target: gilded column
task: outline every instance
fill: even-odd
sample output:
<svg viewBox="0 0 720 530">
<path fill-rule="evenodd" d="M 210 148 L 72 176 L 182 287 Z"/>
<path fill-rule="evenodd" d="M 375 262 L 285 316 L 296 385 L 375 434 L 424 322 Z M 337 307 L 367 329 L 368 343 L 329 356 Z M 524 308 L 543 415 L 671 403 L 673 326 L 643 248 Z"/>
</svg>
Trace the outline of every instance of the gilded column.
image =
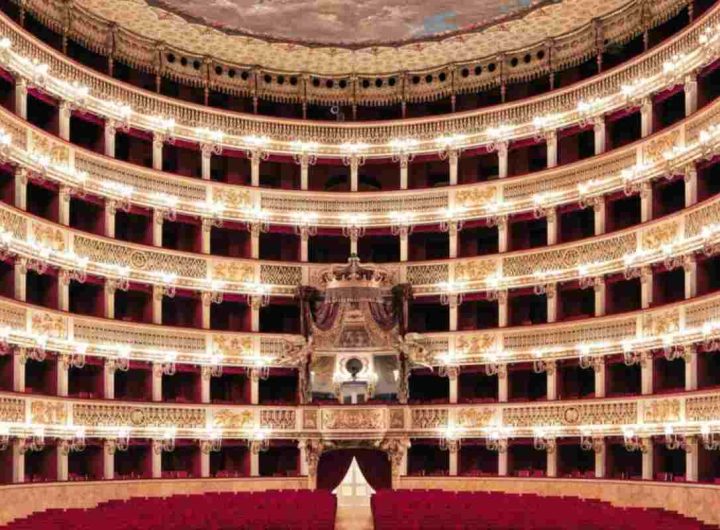
<svg viewBox="0 0 720 530">
<path fill-rule="evenodd" d="M 162 389 L 163 383 L 163 370 L 162 363 L 154 362 L 152 365 L 152 402 L 161 402 L 163 393 Z"/>
<path fill-rule="evenodd" d="M 162 171 L 163 167 L 163 150 L 165 139 L 166 141 L 165 135 L 158 133 L 154 133 L 153 137 L 152 146 L 152 160 L 153 164 L 152 166 L 154 170 Z"/>
<path fill-rule="evenodd" d="M 606 367 L 605 358 L 601 356 L 593 358 L 594 384 L 595 398 L 603 398 L 606 394 L 606 375 L 607 371 Z"/>
<path fill-rule="evenodd" d="M 104 128 L 104 155 L 115 159 L 116 153 L 116 141 L 117 125 L 114 120 L 109 119 L 105 121 Z"/>
<path fill-rule="evenodd" d="M 27 210 L 27 194 L 28 176 L 27 169 L 16 166 L 14 176 L 14 204 L 16 208 L 25 211 Z"/>
<path fill-rule="evenodd" d="M 694 164 L 691 164 L 685 168 L 684 174 L 685 196 L 685 207 L 689 207 L 697 203 L 697 184 L 698 178 L 697 169 Z"/>
<path fill-rule="evenodd" d="M 653 132 L 653 100 L 649 97 L 647 97 L 642 100 L 640 108 L 641 118 L 641 137 L 644 138 L 652 134 Z"/>
<path fill-rule="evenodd" d="M 15 82 L 14 97 L 15 112 L 22 120 L 27 120 L 27 106 L 28 88 L 27 81 L 23 78 L 17 77 Z"/>
<path fill-rule="evenodd" d="M 606 150 L 606 123 L 604 117 L 597 117 L 593 122 L 594 144 L 594 154 L 597 155 L 604 153 Z"/>
<path fill-rule="evenodd" d="M 58 128 L 59 126 L 58 134 L 60 138 L 66 141 L 70 141 L 72 106 L 69 101 L 61 101 L 58 110 Z"/>
<path fill-rule="evenodd" d="M 115 477 L 115 454 L 117 450 L 117 446 L 115 440 L 109 439 L 104 441 L 103 446 L 103 480 L 113 480 Z"/>
<path fill-rule="evenodd" d="M 115 231 L 116 225 L 117 202 L 111 199 L 105 200 L 104 215 L 104 233 L 105 237 L 111 238 L 115 238 L 116 229 Z"/>
<path fill-rule="evenodd" d="M 554 130 L 546 133 L 545 137 L 546 143 L 546 147 L 547 167 L 550 168 L 556 167 L 558 163 L 558 145 L 557 134 Z"/>
<path fill-rule="evenodd" d="M 695 73 L 686 74 L 684 81 L 685 109 L 685 115 L 689 116 L 697 111 L 698 103 L 698 87 L 697 76 Z"/>
</svg>

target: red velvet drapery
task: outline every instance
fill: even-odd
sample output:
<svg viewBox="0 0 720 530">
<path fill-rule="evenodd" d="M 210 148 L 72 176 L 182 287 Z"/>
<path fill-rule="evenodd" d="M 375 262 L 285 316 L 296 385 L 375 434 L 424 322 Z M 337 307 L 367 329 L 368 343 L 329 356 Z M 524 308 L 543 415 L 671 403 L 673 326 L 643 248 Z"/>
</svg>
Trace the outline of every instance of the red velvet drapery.
<svg viewBox="0 0 720 530">
<path fill-rule="evenodd" d="M 332 491 L 339 485 L 350 467 L 353 458 L 357 459 L 359 467 L 370 485 L 375 490 L 391 488 L 391 467 L 386 453 L 378 450 L 368 449 L 340 449 L 323 453 L 318 464 L 317 488 Z"/>
</svg>

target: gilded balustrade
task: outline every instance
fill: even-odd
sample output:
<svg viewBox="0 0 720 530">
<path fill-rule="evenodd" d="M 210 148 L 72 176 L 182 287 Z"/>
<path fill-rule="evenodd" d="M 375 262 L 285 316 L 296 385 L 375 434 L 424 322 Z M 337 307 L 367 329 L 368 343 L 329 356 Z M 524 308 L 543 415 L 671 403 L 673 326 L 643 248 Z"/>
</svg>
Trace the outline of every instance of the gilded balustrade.
<svg viewBox="0 0 720 530">
<path fill-rule="evenodd" d="M 125 204 L 151 208 L 166 208 L 169 200 L 176 213 L 218 221 L 227 220 L 250 222 L 258 211 L 269 224 L 297 225 L 299 215 L 309 212 L 314 213 L 313 224 L 325 227 L 343 227 L 349 212 L 362 217 L 363 226 L 392 226 L 396 212 L 407 214 L 410 224 L 431 224 L 446 221 L 450 215 L 454 220 L 487 219 L 497 223 L 511 215 L 539 211 L 544 214 L 554 208 L 577 202 L 588 206 L 608 195 L 628 188 L 639 189 L 643 184 L 668 175 L 687 173 L 696 163 L 720 151 L 720 102 L 716 102 L 678 124 L 633 144 L 590 159 L 524 176 L 470 185 L 454 186 L 438 190 L 418 190 L 347 193 L 274 190 L 223 184 L 163 173 L 105 157 L 70 144 L 32 126 L 5 110 L 0 108 L 0 126 L 10 142 L 0 154 L 5 159 L 61 186 Z"/>
<path fill-rule="evenodd" d="M 452 424 L 467 438 L 482 438 L 492 431 L 500 431 L 509 438 L 531 437 L 541 428 L 557 437 L 586 435 L 589 427 L 595 436 L 621 436 L 628 426 L 644 436 L 663 435 L 667 424 L 672 424 L 677 434 L 698 435 L 704 426 L 717 420 L 720 407 L 720 396 L 715 392 L 696 392 L 657 396 L 645 396 L 517 404 L 412 405 L 408 406 L 378 405 L 317 407 L 181 404 L 86 400 L 0 393 L 0 422 L 9 427 L 12 437 L 41 428 L 46 436 L 58 436 L 83 429 L 87 438 L 110 438 L 123 428 L 131 438 L 150 438 L 171 430 L 177 438 L 203 439 L 209 431 L 219 433 L 225 439 L 250 438 L 259 428 L 274 439 L 293 439 L 319 436 L 334 440 L 350 435 L 354 440 L 365 439 L 377 440 L 387 437 L 442 437 Z"/>
<path fill-rule="evenodd" d="M 456 140 L 459 149 L 480 145 L 493 145 L 499 142 L 538 135 L 538 120 L 555 130 L 588 121 L 588 114 L 577 106 L 579 102 L 599 102 L 592 114 L 599 116 L 636 104 L 643 98 L 676 84 L 678 79 L 716 58 L 714 48 L 717 38 L 715 27 L 720 19 L 720 6 L 715 6 L 698 22 L 649 52 L 618 68 L 576 85 L 525 101 L 447 116 L 390 122 L 380 124 L 344 123 L 340 124 L 278 119 L 235 114 L 170 99 L 130 87 L 70 61 L 15 25 L 6 16 L 0 16 L 0 34 L 8 38 L 13 47 L 2 54 L 5 68 L 25 78 L 61 100 L 78 100 L 78 90 L 61 79 L 68 79 L 90 90 L 81 94 L 82 106 L 97 115 L 144 130 L 167 134 L 169 127 L 174 138 L 204 143 L 208 131 L 222 131 L 223 137 L 219 144 L 232 148 L 255 149 L 259 138 L 264 141 L 263 149 L 274 153 L 297 154 L 298 142 L 312 146 L 317 155 L 347 156 L 347 145 L 367 144 L 363 156 L 387 156 L 393 154 L 392 143 L 402 138 L 418 140 L 417 152 L 436 152 L 451 138 Z M 669 74 L 664 65 L 680 60 L 681 64 Z M 37 64 L 47 64 L 49 68 L 38 75 Z"/>
<path fill-rule="evenodd" d="M 449 285 L 461 292 L 497 292 L 526 287 L 543 286 L 647 268 L 652 265 L 672 262 L 682 264 L 683 257 L 717 248 L 720 237 L 720 198 L 716 197 L 666 217 L 623 230 L 560 245 L 488 256 L 438 261 L 397 263 L 384 266 L 397 280 L 412 283 L 416 295 L 433 296 L 446 293 Z M 261 287 L 264 293 L 275 296 L 294 297 L 296 286 L 306 280 L 312 284 L 327 265 L 226 258 L 171 250 L 121 241 L 71 229 L 36 217 L 7 205 L 0 203 L 0 228 L 3 232 L 2 249 L 6 255 L 35 263 L 41 268 L 54 267 L 67 272 L 166 287 L 170 281 L 173 287 L 209 293 L 221 292 L 255 295 Z"/>
<path fill-rule="evenodd" d="M 676 348 L 689 352 L 698 347 L 716 349 L 720 343 L 720 294 L 714 294 L 657 308 L 578 321 L 473 331 L 415 334 L 412 339 L 428 351 L 422 363 L 437 366 L 445 364 L 450 355 L 455 366 L 483 364 L 496 367 L 512 363 L 583 358 L 601 360 L 607 356 Z M 0 302 L 0 339 L 4 344 L 27 349 L 39 348 L 71 355 L 78 351 L 78 345 L 82 343 L 84 355 L 114 360 L 121 354 L 132 360 L 160 363 L 171 350 L 176 356 L 173 362 L 199 365 L 256 366 L 259 357 L 269 366 L 297 366 L 306 343 L 300 336 L 285 334 L 241 333 L 166 327 L 69 314 L 2 298 Z"/>
</svg>

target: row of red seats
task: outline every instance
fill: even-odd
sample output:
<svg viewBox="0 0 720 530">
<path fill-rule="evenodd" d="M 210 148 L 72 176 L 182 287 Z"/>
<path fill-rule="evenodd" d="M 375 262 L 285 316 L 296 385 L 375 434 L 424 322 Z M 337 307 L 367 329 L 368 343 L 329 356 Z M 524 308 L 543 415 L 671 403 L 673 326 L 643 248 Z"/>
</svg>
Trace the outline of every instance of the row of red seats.
<svg viewBox="0 0 720 530">
<path fill-rule="evenodd" d="M 613 506 L 607 502 L 569 497 L 553 497 L 530 494 L 511 494 L 495 492 L 451 492 L 428 490 L 380 490 L 371 499 L 375 530 L 474 530 L 478 529 L 527 530 L 533 529 L 572 530 L 631 530 L 651 528 L 658 530 L 706 530 L 718 528 L 670 511 L 659 509 L 625 508 Z"/>
<path fill-rule="evenodd" d="M 139 530 L 333 530 L 336 516 L 336 497 L 329 492 L 303 490 L 297 491 L 271 490 L 266 492 L 238 493 L 211 493 L 192 495 L 180 495 L 163 498 L 137 498 L 108 501 L 90 509 L 54 509 L 36 513 L 22 519 L 15 520 L 0 530 Z"/>
</svg>

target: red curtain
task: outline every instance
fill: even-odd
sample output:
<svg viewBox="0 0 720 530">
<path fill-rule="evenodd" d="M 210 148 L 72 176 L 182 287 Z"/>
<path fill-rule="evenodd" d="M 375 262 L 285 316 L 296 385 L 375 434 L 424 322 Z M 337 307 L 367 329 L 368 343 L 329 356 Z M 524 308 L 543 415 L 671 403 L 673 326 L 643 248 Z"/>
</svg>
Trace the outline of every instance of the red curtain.
<svg viewBox="0 0 720 530">
<path fill-rule="evenodd" d="M 317 484 L 318 489 L 333 490 L 339 485 L 350 467 L 353 458 L 357 459 L 359 467 L 370 485 L 374 490 L 387 489 L 391 487 L 391 468 L 386 453 L 377 450 L 367 449 L 341 449 L 323 453 L 319 462 Z"/>
</svg>

